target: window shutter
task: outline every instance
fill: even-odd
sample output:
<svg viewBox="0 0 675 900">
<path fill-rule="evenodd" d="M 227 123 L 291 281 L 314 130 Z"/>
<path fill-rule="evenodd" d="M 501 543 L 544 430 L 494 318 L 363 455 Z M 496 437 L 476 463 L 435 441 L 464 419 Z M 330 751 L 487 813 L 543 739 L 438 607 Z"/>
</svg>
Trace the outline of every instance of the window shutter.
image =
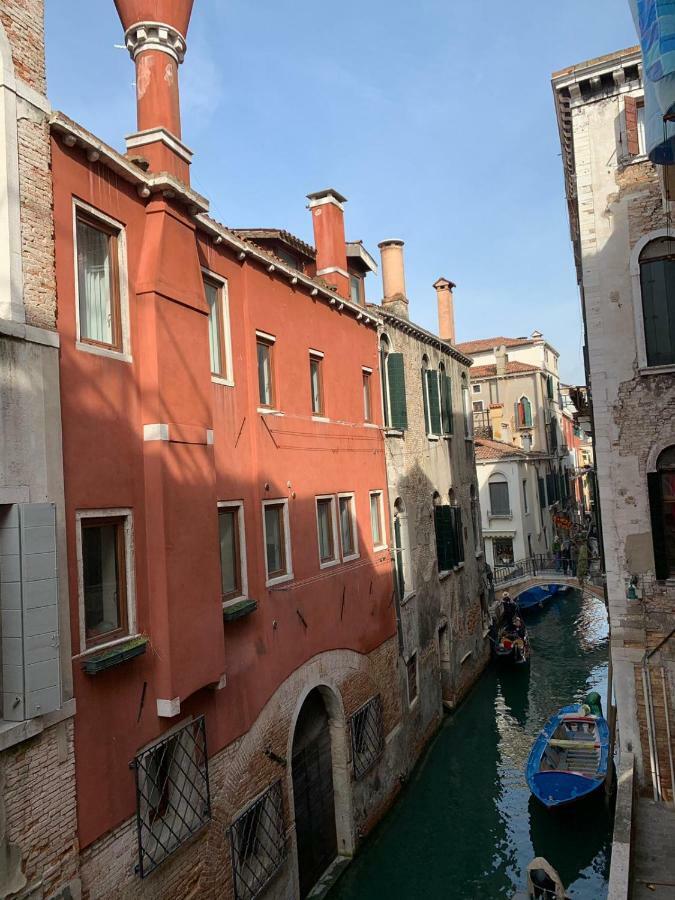
<svg viewBox="0 0 675 900">
<path fill-rule="evenodd" d="M 452 535 L 452 516 L 451 507 L 447 506 L 435 506 L 434 509 L 437 555 L 439 572 L 451 569 L 453 565 L 451 557 Z"/>
<path fill-rule="evenodd" d="M 639 154 L 638 121 L 637 104 L 635 97 L 625 96 L 625 110 L 627 149 L 628 155 L 635 156 Z"/>
<path fill-rule="evenodd" d="M 452 521 L 452 566 L 457 565 L 464 561 L 464 539 L 463 532 L 462 511 L 460 507 L 451 507 Z"/>
<path fill-rule="evenodd" d="M 521 426 L 522 422 L 521 417 L 521 404 L 518 402 L 514 402 L 514 418 L 515 428 L 517 429 Z"/>
<path fill-rule="evenodd" d="M 428 399 L 429 403 L 429 408 L 430 434 L 441 435 L 441 420 L 438 371 L 434 370 L 427 370 Z"/>
<path fill-rule="evenodd" d="M 670 575 L 666 552 L 666 539 L 663 518 L 663 504 L 660 472 L 656 472 L 647 474 L 651 518 L 652 536 L 656 579 L 662 580 L 667 579 Z"/>
<path fill-rule="evenodd" d="M 391 418 L 391 427 L 395 429 L 406 430 L 408 426 L 405 382 L 403 353 L 390 353 L 387 358 L 389 391 Z"/>
<path fill-rule="evenodd" d="M 539 504 L 542 509 L 546 507 L 546 491 L 545 482 L 543 478 L 539 477 L 538 482 Z"/>
<path fill-rule="evenodd" d="M 423 367 L 421 371 L 424 412 L 424 425 L 426 434 L 431 432 L 431 426 L 429 418 L 429 410 L 427 392 L 427 376 L 428 370 Z"/>
<path fill-rule="evenodd" d="M 442 426 L 444 434 L 453 434 L 453 429 L 452 391 L 452 379 L 443 372 L 440 379 L 441 383 L 441 402 Z"/>
<path fill-rule="evenodd" d="M 523 403 L 524 413 L 524 423 L 526 427 L 532 427 L 532 417 L 531 404 L 526 398 Z"/>
</svg>

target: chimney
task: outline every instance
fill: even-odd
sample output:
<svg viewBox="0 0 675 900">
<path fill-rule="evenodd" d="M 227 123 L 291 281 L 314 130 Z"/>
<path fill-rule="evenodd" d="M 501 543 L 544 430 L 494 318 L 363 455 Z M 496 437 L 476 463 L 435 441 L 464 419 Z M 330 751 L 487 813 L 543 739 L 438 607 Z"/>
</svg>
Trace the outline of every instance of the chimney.
<svg viewBox="0 0 675 900">
<path fill-rule="evenodd" d="M 506 352 L 506 346 L 502 344 L 499 348 L 495 348 L 496 372 L 497 376 L 503 376 L 507 373 L 508 356 Z"/>
<path fill-rule="evenodd" d="M 151 172 L 169 172 L 185 183 L 189 183 L 189 169 L 192 153 L 181 141 L 180 107 L 178 79 L 178 67 L 183 61 L 186 49 L 186 37 L 194 0 L 113 0 L 125 32 L 125 44 L 136 66 L 137 132 L 128 136 L 126 142 L 128 156 L 146 158 Z"/>
<path fill-rule="evenodd" d="M 383 306 L 402 318 L 409 318 L 408 301 L 406 295 L 403 251 L 404 241 L 396 239 L 389 239 L 378 244 L 381 254 L 383 289 Z"/>
<path fill-rule="evenodd" d="M 344 220 L 344 205 L 348 200 L 332 188 L 306 195 L 309 202 L 308 206 L 312 214 L 314 237 L 317 254 L 316 259 L 317 270 L 316 275 L 335 287 L 340 295 L 346 298 L 350 297 L 350 277 L 347 268 L 347 262 Z"/>
<path fill-rule="evenodd" d="M 493 439 L 499 441 L 502 437 L 503 404 L 490 404 L 489 413 L 490 426 Z"/>
<path fill-rule="evenodd" d="M 439 337 L 443 340 L 451 344 L 455 344 L 455 332 L 454 313 L 453 290 L 456 285 L 447 279 L 442 277 L 437 280 L 433 285 L 437 294 L 439 330 Z"/>
</svg>

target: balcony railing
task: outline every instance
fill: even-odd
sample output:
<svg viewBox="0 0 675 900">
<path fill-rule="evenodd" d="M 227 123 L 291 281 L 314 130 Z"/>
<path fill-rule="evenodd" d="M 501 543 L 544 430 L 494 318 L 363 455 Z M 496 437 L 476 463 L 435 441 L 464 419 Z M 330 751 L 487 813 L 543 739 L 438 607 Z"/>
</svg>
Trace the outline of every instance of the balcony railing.
<svg viewBox="0 0 675 900">
<path fill-rule="evenodd" d="M 494 586 L 498 587 L 524 577 L 543 575 L 558 575 L 568 577 L 576 577 L 576 560 L 566 560 L 554 554 L 537 554 L 529 558 L 506 564 L 498 564 L 494 566 L 493 577 Z M 600 559 L 589 559 L 589 569 L 586 580 L 594 584 L 601 584 L 603 579 Z"/>
<path fill-rule="evenodd" d="M 473 411 L 473 419 L 474 437 L 492 439 L 493 435 L 492 427 L 490 421 L 489 410 L 482 410 L 478 411 Z"/>
</svg>

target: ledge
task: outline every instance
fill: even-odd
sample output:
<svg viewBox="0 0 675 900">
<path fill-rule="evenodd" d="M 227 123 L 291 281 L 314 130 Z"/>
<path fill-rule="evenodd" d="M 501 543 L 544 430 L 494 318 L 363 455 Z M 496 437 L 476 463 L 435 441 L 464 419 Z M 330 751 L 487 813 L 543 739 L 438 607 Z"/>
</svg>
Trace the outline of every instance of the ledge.
<svg viewBox="0 0 675 900">
<path fill-rule="evenodd" d="M 390 437 L 404 437 L 404 431 L 399 429 L 390 428 L 386 428 L 384 431 L 385 436 Z"/>
<path fill-rule="evenodd" d="M 88 675 L 94 675 L 141 655 L 145 654 L 150 639 L 146 636 L 139 636 L 93 654 L 82 661 L 82 668 Z"/>
<path fill-rule="evenodd" d="M 46 728 L 50 727 L 75 715 L 76 709 L 76 700 L 72 698 L 64 703 L 60 709 L 36 718 L 15 722 L 10 722 L 0 719 L 0 752 L 11 748 L 42 733 Z"/>
<path fill-rule="evenodd" d="M 230 622 L 235 621 L 248 615 L 257 609 L 257 601 L 249 598 L 234 602 L 234 603 L 223 607 L 223 618 L 225 622 Z"/>
</svg>

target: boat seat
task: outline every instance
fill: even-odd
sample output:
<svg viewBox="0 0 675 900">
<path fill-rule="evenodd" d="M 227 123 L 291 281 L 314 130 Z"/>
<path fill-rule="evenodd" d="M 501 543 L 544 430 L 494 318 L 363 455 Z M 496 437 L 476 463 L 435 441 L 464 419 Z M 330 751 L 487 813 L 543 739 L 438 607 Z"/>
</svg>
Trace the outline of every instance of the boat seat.
<svg viewBox="0 0 675 900">
<path fill-rule="evenodd" d="M 549 742 L 549 746 L 557 748 L 566 749 L 593 750 L 597 749 L 599 746 L 596 742 L 592 741 L 569 740 L 563 739 L 551 739 Z"/>
</svg>

